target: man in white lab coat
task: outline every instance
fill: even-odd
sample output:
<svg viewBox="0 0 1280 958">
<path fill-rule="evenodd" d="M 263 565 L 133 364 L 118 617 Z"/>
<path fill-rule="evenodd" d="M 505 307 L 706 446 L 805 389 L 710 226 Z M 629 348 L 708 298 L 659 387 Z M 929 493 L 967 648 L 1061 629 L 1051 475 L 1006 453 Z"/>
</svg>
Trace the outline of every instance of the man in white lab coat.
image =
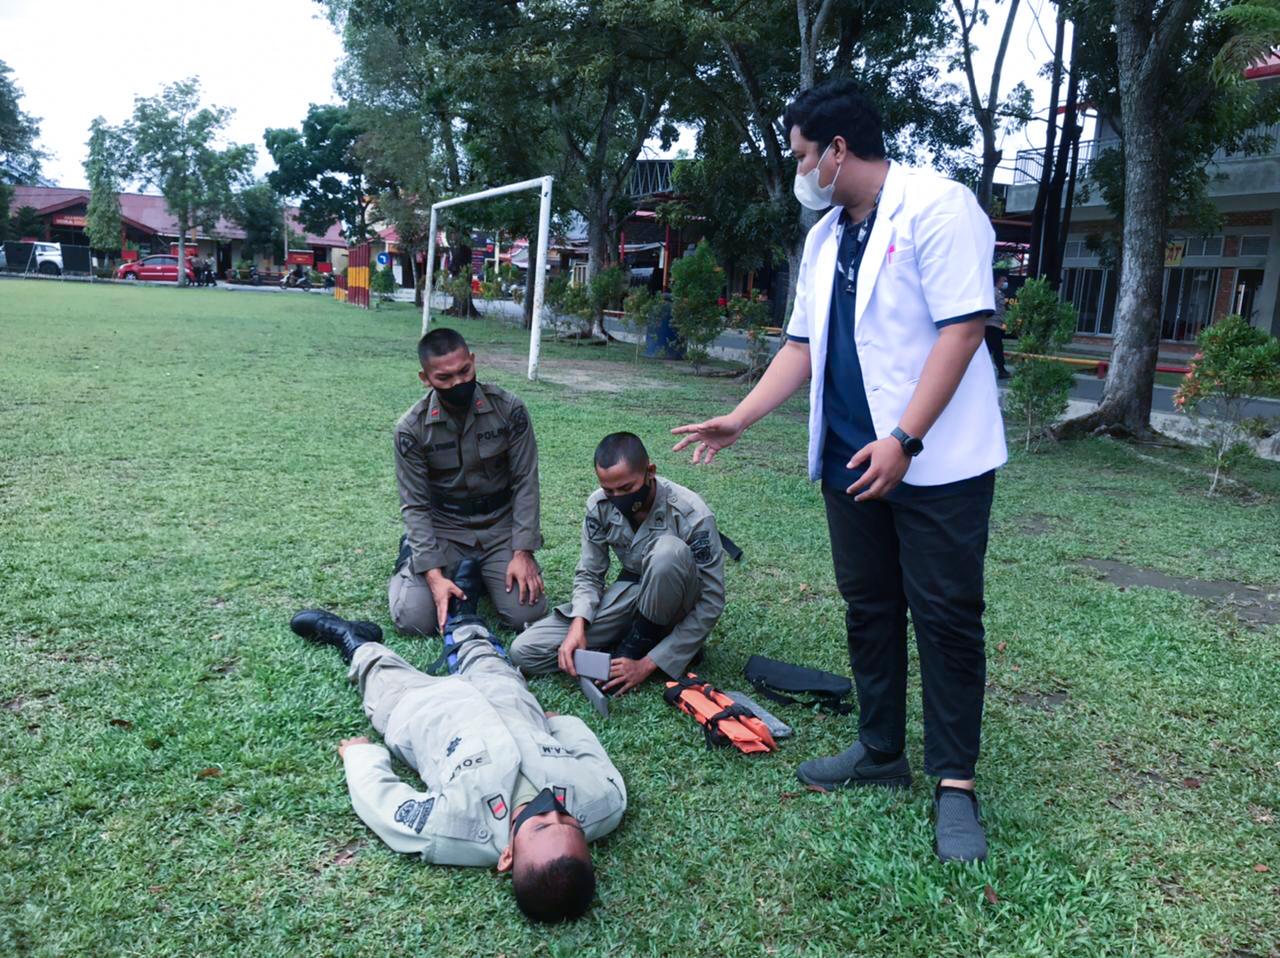
<svg viewBox="0 0 1280 958">
<path fill-rule="evenodd" d="M 847 638 L 860 707 L 859 741 L 839 755 L 804 762 L 796 772 L 803 782 L 822 788 L 911 783 L 905 745 L 908 610 L 918 642 L 924 707 L 925 771 L 940 780 L 935 792 L 937 853 L 944 860 L 980 860 L 987 854 L 975 788 L 985 678 L 983 570 L 996 468 L 1005 463 L 1006 450 L 995 379 L 984 342 L 984 322 L 994 307 L 991 277 L 994 237 L 989 219 L 967 187 L 934 173 L 887 160 L 880 118 L 871 101 L 852 84 L 835 82 L 803 92 L 782 118 L 798 165 L 794 192 L 803 206 L 830 210 L 810 231 L 797 277 L 795 303 L 785 343 L 756 387 L 730 414 L 676 429 L 679 450 L 695 442 L 694 462 L 707 462 L 809 380 L 809 478 L 821 481 L 838 587 L 846 603 Z"/>
</svg>

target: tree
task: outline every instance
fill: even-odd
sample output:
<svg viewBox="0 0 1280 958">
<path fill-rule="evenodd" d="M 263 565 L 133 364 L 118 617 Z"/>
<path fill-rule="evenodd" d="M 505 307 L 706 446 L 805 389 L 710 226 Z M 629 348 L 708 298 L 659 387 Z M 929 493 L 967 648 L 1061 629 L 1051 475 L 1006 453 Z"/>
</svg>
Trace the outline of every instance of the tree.
<svg viewBox="0 0 1280 958">
<path fill-rule="evenodd" d="M 10 218 L 9 213 L 13 196 L 13 188 L 7 184 L 0 182 L 0 242 L 6 241 L 10 234 Z"/>
<path fill-rule="evenodd" d="M 40 130 L 39 119 L 24 112 L 20 105 L 23 93 L 20 87 L 11 79 L 12 69 L 0 60 L 0 182 L 19 183 L 33 182 L 37 179 L 42 161 L 49 155 L 35 146 Z"/>
<path fill-rule="evenodd" d="M 44 223 L 35 208 L 28 205 L 24 205 L 18 209 L 9 222 L 9 235 L 17 239 L 42 236 L 44 232 Z"/>
<path fill-rule="evenodd" d="M 1216 149 L 1255 151 L 1261 147 L 1250 128 L 1280 119 L 1280 95 L 1245 82 L 1238 72 L 1222 69 L 1220 55 L 1233 49 L 1235 27 L 1214 13 L 1217 0 L 1115 0 L 1114 18 L 1102 18 L 1093 7 L 1082 7 L 1074 22 L 1089 34 L 1081 49 L 1095 61 L 1086 82 L 1087 99 L 1118 120 L 1121 146 L 1095 162 L 1091 173 L 1113 213 L 1121 220 L 1120 271 L 1112 359 L 1099 407 L 1061 426 L 1060 436 L 1100 432 L 1137 438 L 1151 435 L 1150 414 L 1159 341 L 1164 255 L 1168 223 L 1176 215 L 1188 216 L 1207 230 L 1215 227 L 1220 216 L 1208 198 L 1209 162 Z"/>
<path fill-rule="evenodd" d="M 158 187 L 178 225 L 179 264 L 184 263 L 187 234 L 196 226 L 212 231 L 219 216 L 234 210 L 234 187 L 247 179 L 257 154 L 251 145 L 230 144 L 221 148 L 217 145 L 233 111 L 223 107 L 201 107 L 198 79 L 192 78 L 168 86 L 156 97 L 136 98 L 133 116 L 121 127 L 128 176 L 147 186 Z M 185 269 L 179 269 L 179 284 L 186 285 Z"/>
<path fill-rule="evenodd" d="M 1024 450 L 1030 452 L 1036 449 L 1046 434 L 1047 427 L 1067 409 L 1073 378 L 1071 368 L 1051 358 L 1071 339 L 1076 327 L 1077 315 L 1073 306 L 1061 301 L 1052 285 L 1042 278 L 1033 278 L 1024 284 L 1007 314 L 1010 333 L 1018 338 L 1020 349 L 1027 355 L 1020 361 L 1002 403 L 1009 417 L 1023 435 Z"/>
<path fill-rule="evenodd" d="M 779 234 L 779 244 L 785 249 L 792 277 L 797 275 L 806 232 L 818 215 L 797 210 L 791 194 L 795 167 L 790 155 L 789 132 L 781 128 L 780 117 L 787 103 L 800 92 L 830 78 L 854 79 L 876 99 L 886 125 L 886 148 L 892 157 L 905 161 L 924 151 L 949 173 L 967 174 L 957 152 L 971 145 L 974 132 L 956 88 L 940 80 L 938 50 L 947 46 L 953 30 L 940 0 L 873 0 L 849 5 L 828 0 L 762 0 L 748 5 L 734 0 L 698 0 L 701 28 L 711 35 L 705 60 L 683 62 L 691 84 L 680 118 L 704 128 L 700 151 L 711 145 L 708 136 L 733 137 L 780 216 L 791 210 L 790 226 Z M 794 299 L 794 284 L 788 284 L 787 311 Z"/>
<path fill-rule="evenodd" d="M 230 217 L 245 230 L 246 235 L 243 245 L 243 254 L 248 258 L 258 255 L 274 258 L 274 254 L 284 249 L 289 239 L 285 234 L 283 221 L 285 205 L 282 199 L 268 181 L 258 181 L 244 188 L 236 195 L 234 206 Z"/>
<path fill-rule="evenodd" d="M 310 232 L 324 234 L 334 222 L 341 222 L 347 239 L 354 243 L 364 242 L 371 234 L 367 215 L 371 193 L 356 146 L 366 130 L 347 106 L 311 104 L 300 129 L 286 128 L 267 129 L 264 134 L 266 146 L 278 168 L 267 175 L 271 186 L 283 195 L 300 199 L 301 222 Z"/>
<path fill-rule="evenodd" d="M 119 172 L 123 165 L 123 146 L 119 133 L 108 126 L 104 118 L 100 116 L 91 121 L 88 154 L 84 167 L 91 192 L 86 214 L 85 232 L 93 249 L 108 251 L 120 249 L 122 242 L 122 225 L 119 198 Z"/>
<path fill-rule="evenodd" d="M 676 261 L 672 268 L 672 323 L 686 348 L 686 355 L 697 372 L 709 356 L 709 347 L 723 331 L 727 322 L 724 307 L 718 304 L 724 277 L 708 244 L 704 242 L 698 244 L 694 252 Z"/>
<path fill-rule="evenodd" d="M 1003 116 L 1013 118 L 1012 130 L 1024 126 L 1030 113 L 1030 90 L 1022 81 L 1016 83 L 1006 102 L 1001 102 L 1000 87 L 1004 61 L 1019 7 L 1019 0 L 1011 0 L 992 67 L 990 82 L 985 98 L 978 88 L 978 80 L 973 60 L 974 47 L 971 35 L 976 26 L 988 23 L 989 14 L 980 4 L 980 0 L 972 0 L 972 6 L 966 6 L 966 0 L 952 0 L 960 30 L 961 61 L 967 81 L 970 106 L 982 137 L 982 163 L 976 195 L 982 210 L 991 211 L 993 176 L 1003 156 L 997 140 Z"/>
</svg>

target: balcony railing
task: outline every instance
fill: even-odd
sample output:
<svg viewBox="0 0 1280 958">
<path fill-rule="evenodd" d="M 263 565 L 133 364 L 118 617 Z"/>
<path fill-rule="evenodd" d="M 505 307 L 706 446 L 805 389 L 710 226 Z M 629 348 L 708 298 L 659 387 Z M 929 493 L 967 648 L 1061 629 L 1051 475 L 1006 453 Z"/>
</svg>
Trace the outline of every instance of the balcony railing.
<svg viewBox="0 0 1280 958">
<path fill-rule="evenodd" d="M 1249 135 L 1259 141 L 1251 145 L 1251 150 L 1228 151 L 1222 148 L 1214 153 L 1211 162 L 1246 159 L 1261 156 L 1280 156 L 1280 123 L 1256 127 Z M 1039 182 L 1043 165 L 1043 150 L 1031 149 L 1021 151 L 1016 155 L 1013 185 L 1019 185 Z M 1116 137 L 1083 141 L 1079 144 L 1078 178 L 1083 178 L 1097 158 L 1109 149 L 1119 148 L 1120 142 Z"/>
</svg>

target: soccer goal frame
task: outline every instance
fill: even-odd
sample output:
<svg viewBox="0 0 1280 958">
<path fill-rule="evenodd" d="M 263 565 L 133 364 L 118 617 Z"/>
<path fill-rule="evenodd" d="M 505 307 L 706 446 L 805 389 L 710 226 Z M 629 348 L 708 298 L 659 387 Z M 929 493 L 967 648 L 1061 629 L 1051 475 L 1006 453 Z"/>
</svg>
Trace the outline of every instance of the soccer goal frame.
<svg viewBox="0 0 1280 958">
<path fill-rule="evenodd" d="M 528 380 L 536 381 L 539 367 L 540 339 L 546 280 L 549 225 L 553 177 L 549 175 L 436 202 L 431 206 L 427 257 L 425 267 L 425 290 L 422 320 L 422 334 L 426 334 L 430 325 L 430 310 L 433 287 L 438 210 L 521 191 L 536 189 L 540 191 L 540 201 L 536 264 L 531 262 L 530 268 L 536 268 L 528 365 Z M 469 274 L 471 264 L 465 264 Z"/>
</svg>

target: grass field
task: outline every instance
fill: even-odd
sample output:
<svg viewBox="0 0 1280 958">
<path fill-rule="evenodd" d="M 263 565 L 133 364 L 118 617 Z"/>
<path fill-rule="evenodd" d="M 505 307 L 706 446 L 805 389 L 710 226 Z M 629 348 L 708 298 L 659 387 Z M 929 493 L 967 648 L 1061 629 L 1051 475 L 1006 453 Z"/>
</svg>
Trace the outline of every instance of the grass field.
<svg viewBox="0 0 1280 958">
<path fill-rule="evenodd" d="M 998 479 L 988 571 L 989 686 L 980 784 L 992 853 L 985 866 L 942 866 L 932 855 L 931 785 L 920 776 L 910 792 L 822 795 L 800 791 L 793 766 L 850 743 L 855 721 L 779 706 L 798 734 L 774 757 L 705 752 L 699 731 L 648 686 L 601 723 L 569 682 L 553 677 L 532 683 L 546 708 L 587 717 L 627 779 L 632 804 L 621 829 L 597 848 L 600 897 L 589 918 L 570 928 L 534 929 L 520 920 L 504 880 L 487 871 L 434 868 L 384 848 L 349 809 L 336 740 L 370 731 L 335 654 L 304 646 L 286 627 L 293 610 L 317 603 L 388 626 L 384 589 L 400 530 L 389 440 L 394 419 L 420 395 L 412 349 L 418 318 L 407 306 L 366 313 L 317 297 L 0 281 L 0 955 L 159 955 L 954 956 L 1274 956 L 1280 954 L 1280 626 L 1243 624 L 1232 611 L 1174 590 L 1114 587 L 1080 561 L 1099 558 L 1194 579 L 1233 581 L 1265 611 L 1280 592 L 1280 466 L 1257 464 L 1242 476 L 1264 499 L 1206 499 L 1188 452 L 1152 461 L 1104 440 L 1016 456 Z M 554 600 L 568 593 L 594 444 L 605 431 L 630 428 L 648 439 L 662 472 L 701 491 L 748 557 L 728 570 L 728 603 L 702 671 L 720 687 L 743 688 L 742 663 L 754 651 L 844 672 L 842 607 L 834 588 L 820 496 L 803 478 L 804 407 L 793 402 L 704 471 L 667 452 L 670 426 L 728 408 L 742 387 L 691 377 L 683 366 L 631 363 L 632 350 L 546 345 L 541 383 L 523 382 L 525 334 L 478 320 L 460 325 L 480 355 L 482 376 L 519 391 L 530 407 L 541 450 L 545 575 Z M 920 693 L 913 683 L 908 753 L 920 772 Z M 418 665 L 436 658 L 428 642 L 388 641 Z"/>
</svg>

